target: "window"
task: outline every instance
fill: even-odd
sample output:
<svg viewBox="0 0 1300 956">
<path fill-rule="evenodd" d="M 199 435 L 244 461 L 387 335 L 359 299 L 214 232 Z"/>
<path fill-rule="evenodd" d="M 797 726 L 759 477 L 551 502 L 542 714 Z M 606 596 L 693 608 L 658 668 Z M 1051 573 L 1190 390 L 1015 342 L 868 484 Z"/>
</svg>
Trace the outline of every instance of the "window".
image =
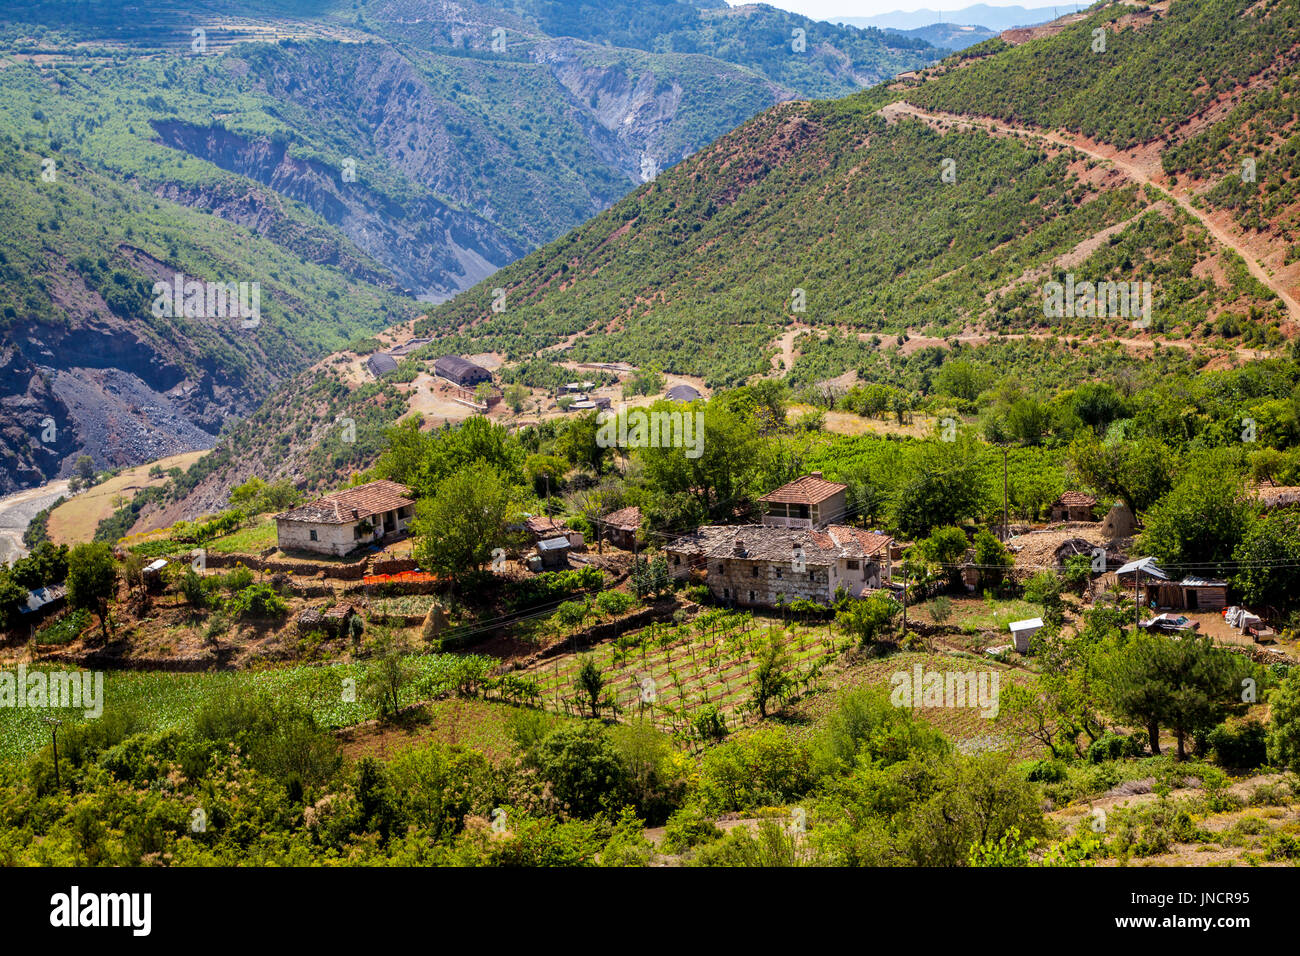
<svg viewBox="0 0 1300 956">
<path fill-rule="evenodd" d="M 848 560 L 847 563 L 847 570 L 859 570 L 859 561 L 855 560 Z"/>
<path fill-rule="evenodd" d="M 783 574 L 782 569 L 778 567 L 775 570 L 775 576 L 777 579 L 781 579 Z"/>
<path fill-rule="evenodd" d="M 675 554 L 673 557 L 673 562 L 674 566 L 680 565 L 680 555 Z"/>
<path fill-rule="evenodd" d="M 756 564 L 751 567 L 753 577 L 759 577 L 759 570 Z"/>
<path fill-rule="evenodd" d="M 318 536 L 317 531 L 314 529 L 309 530 L 310 541 L 318 541 Z"/>
<path fill-rule="evenodd" d="M 755 593 L 752 589 L 749 592 L 749 599 L 750 603 L 755 603 Z"/>
<path fill-rule="evenodd" d="M 728 588 L 723 588 L 723 596 L 725 600 L 730 600 L 730 593 Z"/>
</svg>

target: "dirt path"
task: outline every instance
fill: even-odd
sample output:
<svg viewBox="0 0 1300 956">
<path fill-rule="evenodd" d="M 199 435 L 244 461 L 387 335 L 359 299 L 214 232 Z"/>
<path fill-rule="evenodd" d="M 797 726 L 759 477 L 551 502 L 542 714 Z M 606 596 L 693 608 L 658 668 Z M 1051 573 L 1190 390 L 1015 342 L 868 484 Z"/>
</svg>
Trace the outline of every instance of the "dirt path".
<svg viewBox="0 0 1300 956">
<path fill-rule="evenodd" d="M 1252 275 L 1282 299 L 1293 321 L 1300 321 L 1300 304 L 1280 280 L 1269 274 L 1262 263 L 1240 238 L 1214 222 L 1208 214 L 1194 207 L 1184 194 L 1157 182 L 1148 169 L 1148 164 L 1140 164 L 1114 148 L 1103 151 L 1057 132 L 980 117 L 925 110 L 902 101 L 897 101 L 882 108 L 879 114 L 891 123 L 902 116 L 910 116 L 921 120 L 938 129 L 957 126 L 986 129 L 991 132 L 1031 137 L 1082 153 L 1101 162 L 1111 164 L 1134 181 L 1158 190 L 1203 225 L 1219 243 L 1240 255 Z"/>
</svg>

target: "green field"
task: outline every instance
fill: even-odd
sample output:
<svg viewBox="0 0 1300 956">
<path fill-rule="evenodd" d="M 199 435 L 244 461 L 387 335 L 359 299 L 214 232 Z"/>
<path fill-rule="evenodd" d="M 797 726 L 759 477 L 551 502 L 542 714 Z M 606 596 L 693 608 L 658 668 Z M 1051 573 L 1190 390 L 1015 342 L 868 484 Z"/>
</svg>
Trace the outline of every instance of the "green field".
<svg viewBox="0 0 1300 956">
<path fill-rule="evenodd" d="M 187 726 L 206 700 L 231 686 L 242 692 L 266 691 L 278 697 L 294 697 L 309 707 L 320 725 L 331 728 L 345 727 L 375 717 L 375 707 L 361 691 L 366 665 L 355 663 L 337 663 L 318 666 L 304 665 L 250 672 L 176 674 L 156 672 L 105 672 L 103 687 L 105 716 L 117 711 L 135 711 L 151 730 Z M 40 749 L 51 737 L 43 717 L 53 715 L 67 723 L 84 721 L 83 711 L 23 708 L 0 708 L 0 760 L 19 759 Z M 412 691 L 418 693 L 442 687 L 458 657 L 454 655 L 413 655 L 406 660 L 413 669 Z M 344 697 L 346 679 L 354 680 L 356 693 L 350 701 Z"/>
</svg>

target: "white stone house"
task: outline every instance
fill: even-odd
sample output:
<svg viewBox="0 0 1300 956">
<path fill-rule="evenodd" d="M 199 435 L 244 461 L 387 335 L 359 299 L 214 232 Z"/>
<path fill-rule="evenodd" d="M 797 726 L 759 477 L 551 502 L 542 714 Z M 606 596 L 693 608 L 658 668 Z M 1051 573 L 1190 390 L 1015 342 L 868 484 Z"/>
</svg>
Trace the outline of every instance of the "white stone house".
<svg viewBox="0 0 1300 956">
<path fill-rule="evenodd" d="M 738 605 L 771 607 L 803 598 L 829 605 L 840 588 L 855 597 L 891 584 L 894 538 L 881 533 L 837 525 L 822 529 L 786 528 L 752 524 L 747 526 L 706 526 L 671 543 L 665 549 L 671 574 L 683 578 L 692 568 L 704 571 L 708 587 L 717 600 Z"/>
<path fill-rule="evenodd" d="M 340 556 L 390 535 L 405 531 L 414 514 L 414 502 L 408 489 L 392 481 L 380 480 L 339 491 L 276 516 L 278 546 L 283 550 L 298 550 Z"/>
</svg>

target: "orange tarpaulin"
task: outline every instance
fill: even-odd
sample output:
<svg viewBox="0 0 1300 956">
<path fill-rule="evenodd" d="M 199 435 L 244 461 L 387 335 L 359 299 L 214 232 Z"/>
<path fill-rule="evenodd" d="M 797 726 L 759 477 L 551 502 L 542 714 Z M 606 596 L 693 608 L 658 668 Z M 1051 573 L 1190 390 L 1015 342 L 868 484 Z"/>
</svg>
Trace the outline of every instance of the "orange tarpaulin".
<svg viewBox="0 0 1300 956">
<path fill-rule="evenodd" d="M 406 571 L 389 574 L 370 575 L 363 577 L 363 584 L 373 584 L 395 582 L 436 582 L 440 580 L 438 576 L 432 573 L 415 571 Z"/>
</svg>

